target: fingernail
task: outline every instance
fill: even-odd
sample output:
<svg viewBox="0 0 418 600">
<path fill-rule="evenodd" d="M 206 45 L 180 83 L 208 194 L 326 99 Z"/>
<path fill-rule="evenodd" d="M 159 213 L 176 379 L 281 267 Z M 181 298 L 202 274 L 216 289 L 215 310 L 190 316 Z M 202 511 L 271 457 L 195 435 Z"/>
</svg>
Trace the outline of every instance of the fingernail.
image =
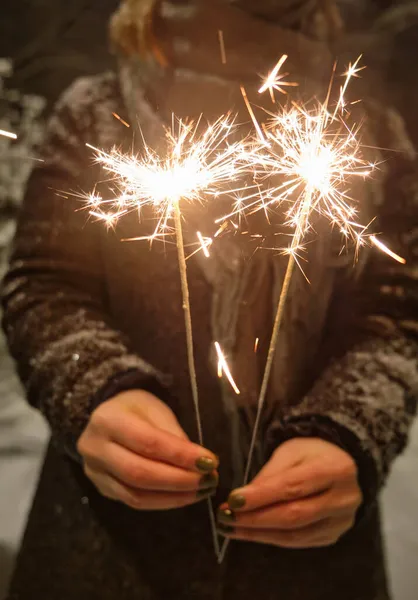
<svg viewBox="0 0 418 600">
<path fill-rule="evenodd" d="M 213 496 L 216 494 L 216 488 L 209 488 L 211 489 L 202 490 L 198 490 L 196 493 L 196 497 L 201 500 L 212 497 Z"/>
<path fill-rule="evenodd" d="M 246 503 L 246 498 L 242 495 L 241 494 L 232 492 L 229 496 L 227 501 L 228 505 L 231 510 L 235 510 L 240 509 L 244 507 Z"/>
<path fill-rule="evenodd" d="M 225 536 L 233 534 L 235 532 L 235 528 L 230 526 L 219 523 L 218 525 L 217 523 L 217 531 L 220 535 Z"/>
<path fill-rule="evenodd" d="M 222 523 L 226 523 L 228 524 L 233 522 L 237 519 L 235 515 L 229 508 L 225 509 L 221 509 L 219 508 L 217 512 L 217 516 L 218 520 Z"/>
<path fill-rule="evenodd" d="M 195 464 L 198 470 L 204 473 L 209 473 L 215 469 L 216 467 L 215 461 L 211 458 L 207 457 L 201 457 L 197 459 Z"/>
<path fill-rule="evenodd" d="M 211 472 L 213 473 L 208 473 L 203 475 L 200 479 L 199 484 L 199 490 L 206 490 L 210 488 L 216 488 L 218 484 L 219 477 L 217 473 L 215 472 Z"/>
</svg>

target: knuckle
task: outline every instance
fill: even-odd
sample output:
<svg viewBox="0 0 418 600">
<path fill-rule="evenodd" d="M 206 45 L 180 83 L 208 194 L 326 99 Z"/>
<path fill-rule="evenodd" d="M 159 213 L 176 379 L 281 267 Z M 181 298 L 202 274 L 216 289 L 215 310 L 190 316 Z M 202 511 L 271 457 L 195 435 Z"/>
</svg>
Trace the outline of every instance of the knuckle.
<svg viewBox="0 0 418 600">
<path fill-rule="evenodd" d="M 348 456 L 341 460 L 338 466 L 338 474 L 343 480 L 350 479 L 357 477 L 357 469 L 356 462 Z"/>
<path fill-rule="evenodd" d="M 301 497 L 304 495 L 304 486 L 303 482 L 299 481 L 295 481 L 293 482 L 289 482 L 286 486 L 284 491 L 284 495 L 286 499 L 290 500 L 294 498 Z"/>
<path fill-rule="evenodd" d="M 340 505 L 341 510 L 355 514 L 361 505 L 362 503 L 362 494 L 357 490 L 354 492 L 345 494 L 342 498 Z"/>
<path fill-rule="evenodd" d="M 108 429 L 109 422 L 111 422 L 110 416 L 109 416 L 107 408 L 103 405 L 101 405 L 93 412 L 90 419 L 89 426 L 95 431 L 103 432 Z"/>
<path fill-rule="evenodd" d="M 181 466 L 185 465 L 187 462 L 187 458 L 185 454 L 181 449 L 177 447 L 172 447 L 174 448 L 168 448 L 166 449 L 166 453 L 167 457 L 172 463 L 173 464 Z"/>
<path fill-rule="evenodd" d="M 123 470 L 122 472 L 123 478 L 126 482 L 131 484 L 136 485 L 140 484 L 144 482 L 144 471 L 142 467 L 138 465 L 135 461 L 133 461 L 123 466 Z"/>
<path fill-rule="evenodd" d="M 292 502 L 287 508 L 285 512 L 285 520 L 289 526 L 297 525 L 301 521 L 304 515 L 304 511 L 302 505 L 298 502 Z"/>
<path fill-rule="evenodd" d="M 143 437 L 142 444 L 142 451 L 145 456 L 153 458 L 158 455 L 161 448 L 158 438 L 154 435 L 148 435 Z"/>
</svg>

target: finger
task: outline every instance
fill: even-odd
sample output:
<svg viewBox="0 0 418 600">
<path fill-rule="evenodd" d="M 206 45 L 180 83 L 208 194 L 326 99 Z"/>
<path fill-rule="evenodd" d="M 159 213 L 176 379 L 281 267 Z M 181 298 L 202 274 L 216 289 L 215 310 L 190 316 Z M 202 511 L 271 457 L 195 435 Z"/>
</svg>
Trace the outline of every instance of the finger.
<svg viewBox="0 0 418 600">
<path fill-rule="evenodd" d="M 324 494 L 307 499 L 273 505 L 253 511 L 245 512 L 233 512 L 227 509 L 218 511 L 218 517 L 220 521 L 226 524 L 231 524 L 236 528 L 241 528 L 268 529 L 273 528 L 288 530 L 305 527 L 323 520 L 334 515 L 334 511 L 330 501 L 329 494 Z"/>
<path fill-rule="evenodd" d="M 133 489 L 119 481 L 107 473 L 90 470 L 88 475 L 102 495 L 110 499 L 122 502 L 128 506 L 136 510 L 166 510 L 179 508 L 193 504 L 210 497 L 211 493 L 197 495 L 196 493 L 175 493 L 153 492 L 142 490 Z"/>
<path fill-rule="evenodd" d="M 202 489 L 215 488 L 218 482 L 218 476 L 216 472 L 208 473 L 204 475 L 150 459 L 136 454 L 117 444 L 111 442 L 106 444 L 101 455 L 88 460 L 88 464 L 94 468 L 108 472 L 114 477 L 131 487 L 136 489 L 175 492 L 195 492 Z"/>
<path fill-rule="evenodd" d="M 151 459 L 193 471 L 204 472 L 210 472 L 217 468 L 219 462 L 216 456 L 208 450 L 198 445 L 164 430 L 159 429 L 140 418 L 136 418 L 134 413 L 119 411 L 111 422 L 111 429 L 107 420 L 103 424 L 112 440 L 125 447 L 135 453 Z"/>
<path fill-rule="evenodd" d="M 235 511 L 249 511 L 281 502 L 287 502 L 308 497 L 325 492 L 331 488 L 333 483 L 331 474 L 319 463 L 307 463 L 280 473 L 276 472 L 273 476 L 260 480 L 255 480 L 245 487 L 234 490 L 228 498 L 228 506 Z"/>
<path fill-rule="evenodd" d="M 288 548 L 297 549 L 321 547 L 328 546 L 336 543 L 340 537 L 352 527 L 352 519 L 346 518 L 338 520 L 326 520 L 314 524 L 305 528 L 292 530 L 266 529 L 238 529 L 231 527 L 224 528 L 222 527 L 218 529 L 220 534 L 231 539 L 261 543 Z"/>
</svg>

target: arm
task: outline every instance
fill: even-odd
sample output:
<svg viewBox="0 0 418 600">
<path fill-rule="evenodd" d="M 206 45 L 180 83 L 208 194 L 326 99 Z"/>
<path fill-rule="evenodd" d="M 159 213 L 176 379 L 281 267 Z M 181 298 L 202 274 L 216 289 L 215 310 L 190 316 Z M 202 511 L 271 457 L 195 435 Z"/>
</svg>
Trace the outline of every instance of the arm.
<svg viewBox="0 0 418 600">
<path fill-rule="evenodd" d="M 43 163 L 38 163 L 30 179 L 17 232 L 9 270 L 3 288 L 4 326 L 12 354 L 15 358 L 31 404 L 40 409 L 49 421 L 55 438 L 68 450 L 73 451 L 74 443 L 86 424 L 90 414 L 102 394 L 116 393 L 125 387 L 143 387 L 152 391 L 158 387 L 159 374 L 131 351 L 122 335 L 112 327 L 111 318 L 106 309 L 106 295 L 100 251 L 100 225 L 89 221 L 86 214 L 66 192 L 83 189 L 93 189 L 95 173 L 84 142 L 95 143 L 94 128 L 92 86 L 87 80 L 79 80 L 61 99 L 50 121 L 42 153 Z M 85 174 L 91 174 L 92 182 Z"/>
</svg>

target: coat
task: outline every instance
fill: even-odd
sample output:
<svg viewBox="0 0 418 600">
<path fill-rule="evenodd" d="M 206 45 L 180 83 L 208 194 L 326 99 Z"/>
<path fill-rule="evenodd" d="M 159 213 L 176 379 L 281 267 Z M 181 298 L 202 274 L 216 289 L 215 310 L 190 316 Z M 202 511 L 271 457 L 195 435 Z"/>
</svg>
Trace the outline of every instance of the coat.
<svg viewBox="0 0 418 600">
<path fill-rule="evenodd" d="M 62 97 L 51 119 L 40 162 L 30 179 L 9 269 L 3 288 L 4 328 L 30 403 L 41 410 L 51 425 L 52 441 L 45 461 L 9 596 L 10 600 L 39 598 L 159 600 L 173 598 L 211 600 L 231 599 L 344 600 L 388 600 L 377 497 L 393 461 L 406 445 L 409 427 L 416 408 L 418 384 L 417 355 L 417 206 L 415 153 L 408 147 L 385 174 L 378 210 L 378 225 L 392 249 L 408 259 L 404 267 L 377 253 L 370 253 L 364 265 L 340 268 L 334 256 L 320 255 L 325 286 L 331 289 L 324 311 L 325 322 L 314 336 L 316 352 L 303 354 L 304 347 L 310 343 L 315 319 L 306 317 L 301 338 L 299 320 L 289 318 L 287 339 L 297 338 L 304 361 L 286 362 L 298 385 L 285 401 L 273 398 L 264 440 L 264 460 L 281 442 L 296 436 L 320 437 L 344 448 L 356 460 L 364 501 L 354 527 L 331 548 L 293 550 L 247 543 L 232 543 L 226 561 L 218 567 L 212 550 L 205 504 L 163 513 L 138 512 L 101 496 L 84 475 L 74 444 L 99 402 L 124 389 L 143 388 L 158 394 L 173 408 L 186 432 L 194 439 L 195 427 L 187 369 L 180 286 L 175 249 L 168 245 L 149 248 L 120 241 L 146 232 L 149 225 L 131 216 L 109 229 L 88 218 L 71 194 L 89 190 L 103 177 L 92 164 L 87 143 L 103 148 L 133 142 L 113 113 L 129 119 L 123 80 L 110 73 L 77 81 Z M 188 262 L 196 359 L 206 445 L 221 458 L 220 484 L 215 502 L 225 498 L 235 478 L 232 443 L 218 379 L 207 358 L 214 340 L 210 322 L 212 291 L 195 258 Z M 374 108 L 382 135 L 398 139 L 402 126 L 394 114 Z M 144 96 L 136 99 L 139 118 L 144 127 L 155 117 L 155 105 Z M 322 290 L 294 287 L 290 302 L 297 305 L 303 294 L 313 307 Z M 238 407 L 238 419 L 245 419 L 242 407 Z"/>
</svg>

